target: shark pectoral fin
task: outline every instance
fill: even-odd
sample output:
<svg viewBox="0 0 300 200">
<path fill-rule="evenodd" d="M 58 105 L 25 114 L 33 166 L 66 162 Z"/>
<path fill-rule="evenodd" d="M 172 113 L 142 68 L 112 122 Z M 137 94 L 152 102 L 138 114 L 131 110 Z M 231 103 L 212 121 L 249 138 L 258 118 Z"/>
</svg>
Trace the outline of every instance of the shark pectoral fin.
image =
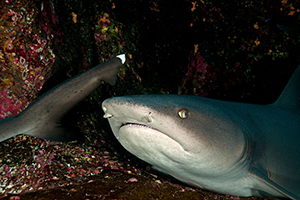
<svg viewBox="0 0 300 200">
<path fill-rule="evenodd" d="M 258 169 L 252 169 L 251 171 L 250 169 L 250 174 L 260 181 L 260 182 L 257 183 L 258 186 L 262 186 L 264 188 L 263 190 L 257 189 L 259 193 L 263 196 L 269 197 L 272 196 L 271 193 L 263 192 L 262 191 L 274 190 L 288 198 L 295 200 L 299 200 L 300 198 L 300 197 L 285 189 L 270 179 L 262 172 Z M 266 185 L 270 188 L 265 188 L 266 186 Z"/>
</svg>

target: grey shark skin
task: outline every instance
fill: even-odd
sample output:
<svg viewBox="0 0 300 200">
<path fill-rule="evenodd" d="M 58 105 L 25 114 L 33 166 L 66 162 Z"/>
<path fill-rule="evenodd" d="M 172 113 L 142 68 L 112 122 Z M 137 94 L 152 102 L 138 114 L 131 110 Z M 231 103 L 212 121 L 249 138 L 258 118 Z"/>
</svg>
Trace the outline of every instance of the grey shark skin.
<svg viewBox="0 0 300 200">
<path fill-rule="evenodd" d="M 260 196 L 280 198 L 300 199 L 300 77 L 300 66 L 295 72 L 282 94 L 275 103 L 267 105 L 260 105 L 221 101 L 200 97 L 181 95 L 142 95 L 118 97 L 107 99 L 101 104 L 105 113 L 104 117 L 108 119 L 114 135 L 127 150 L 141 159 L 153 165 L 154 168 L 172 176 L 187 184 L 224 194 L 240 196 Z"/>
<path fill-rule="evenodd" d="M 24 111 L 17 115 L 6 119 L 0 120 L 0 142 L 17 135 L 21 134 L 25 134 L 45 139 L 57 141 L 65 141 L 69 140 L 66 135 L 68 134 L 65 129 L 61 124 L 61 120 L 64 114 L 66 114 L 69 110 L 93 91 L 100 85 L 102 80 L 107 82 L 112 85 L 114 85 L 116 80 L 116 76 L 121 66 L 125 61 L 125 55 L 122 54 L 93 68 L 66 81 L 52 89 L 40 97 L 26 108 Z"/>
</svg>

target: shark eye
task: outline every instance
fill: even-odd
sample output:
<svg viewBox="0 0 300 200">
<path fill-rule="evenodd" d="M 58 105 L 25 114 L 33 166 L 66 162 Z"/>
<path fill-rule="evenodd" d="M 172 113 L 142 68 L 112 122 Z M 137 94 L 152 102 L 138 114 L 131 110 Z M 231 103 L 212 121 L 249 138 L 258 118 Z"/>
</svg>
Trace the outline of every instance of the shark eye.
<svg viewBox="0 0 300 200">
<path fill-rule="evenodd" d="M 186 119 L 187 118 L 189 113 L 188 110 L 184 109 L 183 109 L 178 112 L 178 116 L 182 119 Z"/>
</svg>

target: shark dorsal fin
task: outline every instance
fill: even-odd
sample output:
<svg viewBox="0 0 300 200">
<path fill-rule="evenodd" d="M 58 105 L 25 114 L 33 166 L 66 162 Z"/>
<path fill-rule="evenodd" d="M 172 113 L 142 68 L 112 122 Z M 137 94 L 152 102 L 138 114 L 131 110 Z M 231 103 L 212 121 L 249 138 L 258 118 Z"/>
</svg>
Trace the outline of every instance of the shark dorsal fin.
<svg viewBox="0 0 300 200">
<path fill-rule="evenodd" d="M 295 110 L 299 110 L 300 108 L 300 66 L 297 67 L 299 68 L 297 68 L 289 81 L 278 99 L 275 103 L 275 105 L 281 107 Z"/>
</svg>

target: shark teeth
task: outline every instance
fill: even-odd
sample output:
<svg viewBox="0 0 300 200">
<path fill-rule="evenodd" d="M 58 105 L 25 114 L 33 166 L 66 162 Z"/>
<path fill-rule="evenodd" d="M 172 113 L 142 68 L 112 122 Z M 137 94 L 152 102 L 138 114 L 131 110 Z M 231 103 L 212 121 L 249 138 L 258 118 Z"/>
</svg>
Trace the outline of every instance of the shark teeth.
<svg viewBox="0 0 300 200">
<path fill-rule="evenodd" d="M 127 123 L 122 123 L 121 127 L 120 127 L 121 129 L 124 125 L 125 126 L 140 127 L 153 129 L 156 130 L 155 128 L 145 125 L 136 123 L 132 123 L 126 122 Z"/>
</svg>

